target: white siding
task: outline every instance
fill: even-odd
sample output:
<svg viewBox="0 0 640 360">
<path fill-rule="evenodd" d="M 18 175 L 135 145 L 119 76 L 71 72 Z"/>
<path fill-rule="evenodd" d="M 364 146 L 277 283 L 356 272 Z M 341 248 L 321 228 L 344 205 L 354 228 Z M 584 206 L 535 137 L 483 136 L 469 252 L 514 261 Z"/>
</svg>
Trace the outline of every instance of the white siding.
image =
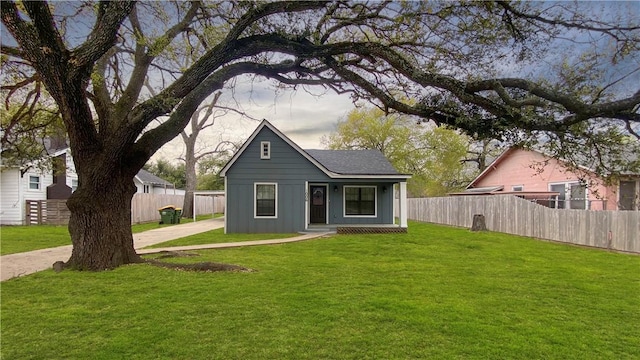
<svg viewBox="0 0 640 360">
<path fill-rule="evenodd" d="M 137 178 L 134 178 L 134 183 L 136 187 L 136 193 L 144 193 L 143 188 L 143 184 L 140 182 L 139 182 Z"/>
<path fill-rule="evenodd" d="M 73 180 L 77 181 L 78 177 L 76 172 L 75 169 L 75 165 L 73 161 L 70 151 L 67 151 L 66 162 L 66 185 L 72 188 L 73 190 Z"/>
<path fill-rule="evenodd" d="M 158 194 L 163 195 L 179 195 L 184 196 L 185 194 L 185 190 L 181 189 L 175 189 L 171 187 L 166 188 L 162 186 L 153 186 L 150 191 L 150 193 L 158 195 Z"/>
<path fill-rule="evenodd" d="M 1 176 L 0 183 L 1 194 L 0 205 L 0 224 L 5 225 L 19 225 L 24 224 L 25 217 L 24 212 L 26 200 L 46 200 L 46 187 L 52 184 L 53 179 L 51 174 L 45 173 L 36 169 L 28 170 L 21 178 L 19 169 L 8 169 L 0 172 Z M 40 189 L 36 190 L 29 189 L 29 176 L 40 176 Z"/>
<path fill-rule="evenodd" d="M 21 216 L 23 205 L 20 200 L 20 193 L 19 189 L 20 185 L 19 178 L 19 171 L 14 169 L 0 171 L 0 187 L 1 191 L 0 204 L 0 224 L 4 225 L 13 224 L 21 224 Z"/>
</svg>

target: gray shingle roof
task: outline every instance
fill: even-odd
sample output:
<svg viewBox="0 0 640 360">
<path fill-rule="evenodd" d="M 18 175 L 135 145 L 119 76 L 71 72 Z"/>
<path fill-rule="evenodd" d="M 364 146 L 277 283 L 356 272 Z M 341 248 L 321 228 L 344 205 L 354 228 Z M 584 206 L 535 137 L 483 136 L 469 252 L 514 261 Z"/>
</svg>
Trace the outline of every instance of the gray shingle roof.
<svg viewBox="0 0 640 360">
<path fill-rule="evenodd" d="M 173 185 L 173 184 L 147 171 L 143 169 L 142 169 L 138 172 L 137 176 L 139 180 L 143 183 L 146 183 L 154 185 Z"/>
<path fill-rule="evenodd" d="M 330 171 L 338 174 L 347 175 L 401 175 L 391 164 L 385 156 L 379 150 L 317 150 L 304 150 L 308 155 L 312 157 Z"/>
</svg>

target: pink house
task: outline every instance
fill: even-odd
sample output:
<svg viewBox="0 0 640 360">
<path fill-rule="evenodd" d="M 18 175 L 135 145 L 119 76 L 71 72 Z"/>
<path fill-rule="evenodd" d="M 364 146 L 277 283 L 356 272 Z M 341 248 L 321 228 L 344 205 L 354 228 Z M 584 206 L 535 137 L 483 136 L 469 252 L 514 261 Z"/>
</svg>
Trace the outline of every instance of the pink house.
<svg viewBox="0 0 640 360">
<path fill-rule="evenodd" d="M 572 171 L 566 168 L 561 160 L 550 158 L 537 151 L 527 150 L 516 148 L 510 148 L 503 153 L 469 184 L 465 192 L 449 195 L 482 195 L 513 194 L 553 208 L 604 210 L 640 210 L 640 174 L 631 175 L 612 185 L 606 185 L 603 179 L 587 169 Z"/>
</svg>

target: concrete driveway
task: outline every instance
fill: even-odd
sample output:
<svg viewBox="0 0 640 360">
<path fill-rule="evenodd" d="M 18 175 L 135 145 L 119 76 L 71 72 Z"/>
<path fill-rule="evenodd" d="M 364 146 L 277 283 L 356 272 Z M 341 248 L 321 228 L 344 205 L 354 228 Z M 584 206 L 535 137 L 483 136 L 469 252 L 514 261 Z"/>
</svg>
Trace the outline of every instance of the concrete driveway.
<svg viewBox="0 0 640 360">
<path fill-rule="evenodd" d="M 71 255 L 72 245 L 58 247 L 38 250 L 22 253 L 12 254 L 0 256 L 0 281 L 4 281 L 12 278 L 30 274 L 47 269 L 51 268 L 54 262 L 59 261 L 67 261 Z M 133 234 L 134 242 L 134 249 L 140 249 L 152 245 L 220 228 L 224 227 L 224 218 L 216 218 L 214 219 L 204 220 L 191 223 L 168 226 L 135 234 Z"/>
<path fill-rule="evenodd" d="M 215 218 L 217 219 L 204 220 L 192 223 L 169 226 L 140 233 L 133 234 L 134 242 L 134 247 L 139 255 L 169 251 L 180 251 L 206 249 L 214 249 L 249 246 L 277 244 L 302 241 L 325 236 L 336 232 L 313 232 L 290 238 L 224 243 L 219 243 L 187 246 L 147 249 L 141 248 L 168 241 L 224 227 L 224 218 Z M 67 261 L 71 255 L 72 245 L 7 255 L 0 257 L 0 281 L 4 281 L 12 278 L 26 275 L 52 268 L 53 263 L 57 261 Z"/>
</svg>

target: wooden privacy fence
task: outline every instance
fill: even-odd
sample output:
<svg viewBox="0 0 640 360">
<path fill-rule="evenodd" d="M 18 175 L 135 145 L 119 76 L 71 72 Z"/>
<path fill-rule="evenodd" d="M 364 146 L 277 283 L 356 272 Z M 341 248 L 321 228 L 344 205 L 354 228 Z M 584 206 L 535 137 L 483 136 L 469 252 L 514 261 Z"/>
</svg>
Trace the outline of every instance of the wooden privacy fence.
<svg viewBox="0 0 640 360">
<path fill-rule="evenodd" d="M 68 224 L 70 213 L 66 205 L 66 200 L 26 200 L 26 225 L 64 225 Z"/>
<path fill-rule="evenodd" d="M 493 196 L 476 196 L 429 198 L 416 198 L 408 199 L 408 219 L 470 228 L 475 214 L 485 215 L 487 230 L 581 245 L 631 252 L 640 253 L 640 211 L 602 211 L 553 209 L 510 195 L 497 195 Z"/>
<path fill-rule="evenodd" d="M 70 212 L 66 205 L 66 200 L 26 200 L 26 225 L 65 225 L 69 223 Z M 174 205 L 177 207 L 182 207 L 184 196 L 180 195 L 156 194 L 134 194 L 132 201 L 132 224 L 156 221 L 160 220 L 159 208 L 168 205 Z M 197 196 L 196 204 L 196 214 L 201 214 L 224 213 L 224 196 Z"/>
<path fill-rule="evenodd" d="M 148 194 L 138 193 L 133 195 L 132 204 L 132 223 L 141 223 L 161 220 L 158 208 L 168 205 L 174 205 L 181 208 L 184 201 L 184 195 L 154 194 Z M 203 214 L 224 213 L 224 196 L 196 196 L 195 208 L 196 214 Z"/>
</svg>

